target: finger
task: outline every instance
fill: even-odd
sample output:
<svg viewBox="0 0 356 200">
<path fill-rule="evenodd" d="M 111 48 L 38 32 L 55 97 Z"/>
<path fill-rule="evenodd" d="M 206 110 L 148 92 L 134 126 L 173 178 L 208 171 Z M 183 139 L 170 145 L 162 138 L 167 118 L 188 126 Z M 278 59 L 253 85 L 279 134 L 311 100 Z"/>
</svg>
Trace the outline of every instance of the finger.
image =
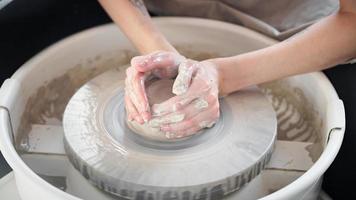
<svg viewBox="0 0 356 200">
<path fill-rule="evenodd" d="M 152 112 L 153 116 L 162 116 L 168 114 L 172 112 L 177 112 L 175 111 L 181 110 L 188 105 L 194 100 L 205 96 L 209 94 L 209 88 L 197 89 L 198 88 L 203 88 L 199 86 L 199 83 L 195 83 L 193 82 L 187 92 L 181 95 L 175 96 L 159 104 L 154 104 L 152 107 Z"/>
<path fill-rule="evenodd" d="M 198 62 L 190 60 L 189 60 L 185 62 L 184 62 L 179 65 L 179 71 L 177 76 L 174 82 L 172 92 L 177 95 L 180 95 L 187 92 L 188 89 L 192 79 L 193 74 L 196 70 L 197 68 Z"/>
<path fill-rule="evenodd" d="M 137 72 L 134 68 L 130 67 L 128 70 L 127 75 L 128 73 L 127 83 L 128 93 L 132 102 L 141 116 L 144 121 L 148 121 L 151 117 L 150 112 L 150 108 L 148 100 L 145 89 L 145 80 L 147 76 L 147 75 L 141 72 Z"/>
<path fill-rule="evenodd" d="M 133 116 L 133 110 L 132 106 L 133 107 L 132 103 L 129 99 L 129 98 L 125 93 L 124 99 L 125 97 L 125 107 L 127 118 L 128 121 L 132 121 L 134 119 Z"/>
<path fill-rule="evenodd" d="M 218 119 L 220 114 L 219 111 L 219 104 L 218 104 L 213 107 L 198 114 L 193 117 L 182 121 L 177 123 L 168 124 L 161 126 L 161 130 L 165 132 L 168 132 L 177 134 L 198 125 L 199 127 L 203 128 L 211 126 L 213 122 L 214 122 Z"/>
<path fill-rule="evenodd" d="M 158 117 L 154 118 L 148 122 L 151 127 L 159 127 L 165 124 L 176 123 L 181 121 L 184 120 L 185 116 L 183 113 L 174 113 L 167 115 L 163 117 Z"/>
<path fill-rule="evenodd" d="M 192 82 L 187 92 L 181 95 L 175 96 L 160 104 L 155 104 L 152 108 L 152 112 L 154 116 L 160 116 L 165 115 L 169 113 L 174 112 L 183 108 L 187 105 L 192 101 L 197 98 L 203 97 L 203 96 L 208 94 L 211 91 L 212 93 L 216 93 L 217 92 L 211 90 L 214 84 L 209 80 L 211 79 L 206 80 L 202 77 L 205 72 L 200 67 L 193 73 L 196 73 L 192 79 Z"/>
<path fill-rule="evenodd" d="M 154 69 L 162 68 L 166 68 L 168 66 L 178 66 L 185 58 L 182 56 L 174 52 L 169 52 L 157 51 L 159 52 L 155 52 L 148 55 L 134 57 L 131 61 L 131 64 L 137 71 L 142 72 L 146 72 L 150 71 Z"/>
<path fill-rule="evenodd" d="M 125 94 L 125 106 L 127 114 L 128 120 L 132 121 L 133 120 L 137 121 L 139 123 L 143 123 L 143 119 L 141 117 L 138 113 L 132 102 L 127 94 Z"/>
<path fill-rule="evenodd" d="M 175 138 L 181 138 L 190 136 L 196 134 L 200 133 L 199 132 L 202 128 L 198 126 L 195 126 L 191 128 L 183 131 L 176 134 L 175 133 Z"/>
<path fill-rule="evenodd" d="M 166 132 L 165 135 L 168 139 L 179 139 L 181 138 L 190 136 L 194 134 L 198 134 L 201 129 L 199 126 L 195 126 L 193 127 L 188 129 L 180 132 L 180 133 L 177 134 L 175 133 Z"/>
<path fill-rule="evenodd" d="M 152 127 L 159 127 L 166 124 L 176 123 L 181 121 L 185 119 L 189 119 L 200 113 L 208 108 L 209 105 L 214 105 L 216 100 L 218 99 L 212 99 L 209 103 L 208 101 L 203 99 L 204 98 L 200 98 L 194 100 L 188 105 L 181 110 L 164 115 L 160 117 L 156 117 L 154 118 L 149 122 Z"/>
<path fill-rule="evenodd" d="M 152 115 L 156 117 L 159 117 L 170 113 L 175 112 L 182 109 L 192 101 L 197 98 L 196 97 L 195 95 L 182 95 L 180 96 L 175 96 L 169 99 L 162 103 L 158 104 L 154 104 L 152 107 Z"/>
</svg>

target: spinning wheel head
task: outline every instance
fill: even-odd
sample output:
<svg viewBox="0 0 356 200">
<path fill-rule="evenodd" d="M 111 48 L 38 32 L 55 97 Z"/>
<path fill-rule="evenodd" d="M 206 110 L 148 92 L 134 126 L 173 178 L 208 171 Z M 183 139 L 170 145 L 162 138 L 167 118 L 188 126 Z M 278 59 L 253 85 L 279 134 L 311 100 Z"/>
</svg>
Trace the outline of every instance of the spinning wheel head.
<svg viewBox="0 0 356 200">
<path fill-rule="evenodd" d="M 181 198 L 186 197 L 192 198 L 204 195 L 213 197 L 226 195 L 236 190 L 259 174 L 271 156 L 276 135 L 277 122 L 275 114 L 271 105 L 261 92 L 255 87 L 243 90 L 228 96 L 220 101 L 221 117 L 215 126 L 189 138 L 171 142 L 150 139 L 135 133 L 127 126 L 124 105 L 124 70 L 120 71 L 115 70 L 106 72 L 85 84 L 71 99 L 64 114 L 65 148 L 71 162 L 89 181 L 103 190 L 112 194 L 126 198 L 136 198 L 143 194 L 143 199 L 168 199 L 173 195 Z"/>
</svg>

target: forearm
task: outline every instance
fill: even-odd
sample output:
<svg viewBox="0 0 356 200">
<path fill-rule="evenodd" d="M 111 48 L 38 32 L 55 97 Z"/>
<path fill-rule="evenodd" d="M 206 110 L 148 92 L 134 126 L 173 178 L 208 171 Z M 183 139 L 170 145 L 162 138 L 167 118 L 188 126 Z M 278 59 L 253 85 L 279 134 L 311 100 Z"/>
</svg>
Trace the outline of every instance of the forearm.
<svg viewBox="0 0 356 200">
<path fill-rule="evenodd" d="M 159 30 L 155 26 L 152 22 L 150 17 L 146 9 L 142 0 L 98 0 L 113 20 L 121 29 L 129 39 L 142 54 L 145 54 L 160 50 L 167 51 L 176 51 L 174 47 L 170 44 Z"/>
<path fill-rule="evenodd" d="M 356 14 L 351 12 L 346 12 L 340 11 L 339 13 L 324 19 L 293 38 L 269 47 L 256 51 L 228 58 L 216 59 L 215 61 L 219 67 L 220 76 L 222 77 L 220 85 L 223 94 L 230 93 L 244 87 L 274 80 L 292 75 L 321 70 L 335 65 L 348 60 L 356 56 Z"/>
</svg>

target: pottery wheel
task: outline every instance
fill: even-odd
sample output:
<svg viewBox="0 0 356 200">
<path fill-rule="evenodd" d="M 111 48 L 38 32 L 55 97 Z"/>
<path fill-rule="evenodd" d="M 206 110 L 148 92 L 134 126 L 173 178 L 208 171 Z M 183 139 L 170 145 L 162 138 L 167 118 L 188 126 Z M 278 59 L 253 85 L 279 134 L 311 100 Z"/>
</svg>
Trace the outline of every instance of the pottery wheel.
<svg viewBox="0 0 356 200">
<path fill-rule="evenodd" d="M 211 129 L 205 129 L 199 134 L 193 136 L 186 140 L 171 142 L 149 140 L 131 131 L 126 124 L 126 115 L 124 105 L 124 90 L 125 68 L 109 71 L 93 79 L 80 88 L 68 103 L 63 119 L 65 148 L 70 161 L 81 174 L 100 189 L 115 195 L 129 199 L 219 199 L 228 194 L 235 191 L 258 175 L 270 158 L 276 136 L 277 123 L 275 113 L 270 103 L 257 87 L 253 87 L 234 93 L 220 100 L 221 118 Z"/>
</svg>

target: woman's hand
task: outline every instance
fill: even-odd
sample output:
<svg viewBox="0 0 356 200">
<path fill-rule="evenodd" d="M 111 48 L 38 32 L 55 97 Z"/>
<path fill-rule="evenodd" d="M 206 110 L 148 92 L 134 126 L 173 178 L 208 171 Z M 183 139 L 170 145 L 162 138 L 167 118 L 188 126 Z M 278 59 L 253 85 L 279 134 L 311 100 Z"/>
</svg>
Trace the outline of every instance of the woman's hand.
<svg viewBox="0 0 356 200">
<path fill-rule="evenodd" d="M 164 133 L 165 131 L 168 138 L 179 138 L 188 136 L 193 134 L 204 128 L 213 126 L 220 116 L 218 96 L 219 92 L 219 76 L 217 68 L 213 62 L 207 61 L 199 62 L 191 60 L 186 60 L 179 65 L 179 72 L 173 86 L 173 93 L 178 95 L 160 104 L 153 105 L 152 111 L 155 118 L 149 122 L 153 126 L 159 126 Z"/>
<path fill-rule="evenodd" d="M 145 82 L 148 77 L 153 76 L 160 78 L 172 78 L 176 76 L 178 71 L 178 66 L 185 58 L 179 54 L 174 52 L 167 52 L 159 51 L 147 55 L 134 57 L 131 61 L 131 65 L 126 71 L 127 76 L 125 82 L 125 102 L 128 120 L 134 120 L 142 124 L 144 121 L 146 122 L 150 120 L 151 116 L 149 103 L 146 95 L 145 88 Z"/>
</svg>

